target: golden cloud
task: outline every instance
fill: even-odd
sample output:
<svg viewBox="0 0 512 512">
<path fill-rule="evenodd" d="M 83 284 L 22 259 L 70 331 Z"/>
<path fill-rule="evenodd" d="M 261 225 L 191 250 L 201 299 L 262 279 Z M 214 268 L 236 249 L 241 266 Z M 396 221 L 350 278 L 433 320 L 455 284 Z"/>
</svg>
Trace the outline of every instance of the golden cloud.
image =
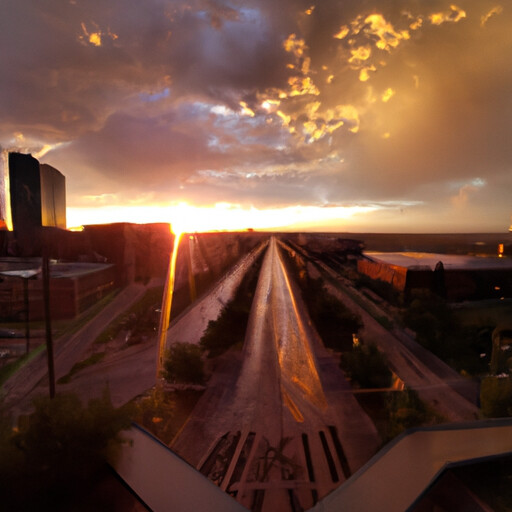
<svg viewBox="0 0 512 512">
<path fill-rule="evenodd" d="M 423 24 L 423 20 L 422 18 L 418 18 L 418 19 L 411 23 L 409 26 L 411 30 L 418 30 Z"/>
<path fill-rule="evenodd" d="M 341 27 L 338 33 L 336 33 L 333 37 L 337 39 L 343 39 L 350 33 L 350 29 L 346 26 L 341 26 Z"/>
<path fill-rule="evenodd" d="M 291 53 L 298 58 L 302 57 L 307 47 L 304 39 L 297 38 L 296 34 L 292 33 L 283 43 L 283 47 L 287 52 Z"/>
<path fill-rule="evenodd" d="M 395 91 L 391 88 L 387 88 L 385 92 L 383 93 L 381 98 L 384 103 L 388 102 L 395 94 Z"/>
<path fill-rule="evenodd" d="M 401 30 L 397 31 L 381 14 L 373 14 L 366 17 L 364 21 L 365 26 L 364 31 L 366 34 L 377 36 L 376 46 L 380 49 L 388 51 L 392 48 L 396 48 L 402 40 L 406 40 L 410 38 L 410 33 L 406 30 Z"/>
<path fill-rule="evenodd" d="M 371 55 L 371 48 L 368 46 L 360 46 L 356 48 L 351 50 L 351 56 L 348 60 L 348 62 L 357 64 L 369 59 Z"/>
<path fill-rule="evenodd" d="M 282 112 L 283 111 L 278 110 L 276 113 L 282 120 L 284 125 L 288 127 L 291 121 L 291 117 Z"/>
<path fill-rule="evenodd" d="M 373 65 L 362 68 L 360 71 L 359 78 L 360 81 L 364 82 L 368 80 L 369 80 L 370 76 L 369 72 L 372 71 L 376 71 L 376 67 Z"/>
<path fill-rule="evenodd" d="M 109 28 L 106 33 L 102 32 L 97 25 L 93 23 L 94 27 L 94 31 L 89 31 L 83 21 L 81 24 L 82 34 L 78 36 L 79 41 L 80 41 L 85 45 L 90 44 L 94 46 L 98 47 L 102 46 L 103 40 L 104 35 L 114 41 L 118 39 L 118 35 L 112 32 Z"/>
<path fill-rule="evenodd" d="M 492 16 L 501 14 L 503 10 L 503 6 L 498 5 L 494 7 L 493 7 L 489 12 L 481 17 L 481 26 L 483 27 Z"/>
<path fill-rule="evenodd" d="M 264 110 L 269 111 L 273 110 L 273 109 L 278 107 L 281 103 L 280 100 L 269 99 L 265 99 L 261 104 L 261 106 Z"/>
<path fill-rule="evenodd" d="M 240 101 L 241 111 L 242 115 L 245 115 L 250 117 L 254 117 L 255 115 L 254 111 L 250 108 L 249 107 L 246 102 L 242 101 Z"/>
<path fill-rule="evenodd" d="M 288 79 L 288 83 L 290 86 L 291 90 L 286 96 L 286 92 L 284 97 L 288 96 L 290 97 L 306 95 L 308 94 L 313 95 L 319 95 L 320 93 L 318 89 L 310 77 L 306 76 L 307 77 L 291 77 Z"/>
<path fill-rule="evenodd" d="M 440 12 L 429 15 L 429 19 L 433 25 L 440 25 L 443 23 L 448 22 L 455 23 L 466 17 L 466 12 L 457 6 L 452 4 L 449 11 Z"/>
<path fill-rule="evenodd" d="M 422 18 L 418 18 L 407 12 L 401 13 L 412 21 L 409 25 L 408 29 L 401 29 L 395 28 L 381 13 L 375 13 L 365 16 L 359 15 L 355 18 L 347 25 L 342 25 L 339 31 L 333 37 L 337 39 L 345 39 L 346 43 L 349 47 L 350 56 L 348 58 L 348 62 L 353 70 L 359 70 L 359 80 L 364 83 L 370 79 L 370 73 L 377 70 L 377 64 L 384 67 L 385 63 L 382 59 L 378 62 L 370 64 L 367 62 L 375 56 L 372 50 L 373 44 L 379 50 L 390 52 L 398 47 L 401 42 L 410 39 L 410 34 L 409 29 L 415 29 L 420 27 L 422 23 Z"/>
<path fill-rule="evenodd" d="M 101 33 L 97 32 L 95 33 L 91 33 L 89 36 L 89 42 L 95 46 L 101 46 Z"/>
</svg>

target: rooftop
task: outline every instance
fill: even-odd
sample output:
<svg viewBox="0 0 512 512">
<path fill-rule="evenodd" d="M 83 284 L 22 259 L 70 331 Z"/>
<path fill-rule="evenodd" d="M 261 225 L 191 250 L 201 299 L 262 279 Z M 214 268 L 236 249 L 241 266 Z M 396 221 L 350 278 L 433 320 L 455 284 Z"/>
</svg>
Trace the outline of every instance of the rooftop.
<svg viewBox="0 0 512 512">
<path fill-rule="evenodd" d="M 50 261 L 50 273 L 52 278 L 72 278 L 99 271 L 114 266 L 111 264 L 83 262 L 60 262 Z M 29 277 L 33 274 L 39 274 L 42 266 L 42 262 L 41 258 L 0 258 L 0 272 L 5 276 Z"/>
<path fill-rule="evenodd" d="M 427 267 L 433 271 L 437 263 L 441 261 L 445 269 L 460 270 L 512 270 L 512 259 L 505 257 L 501 258 L 497 257 L 482 257 L 433 253 L 411 252 L 365 252 L 364 254 L 372 260 L 410 269 Z"/>
</svg>

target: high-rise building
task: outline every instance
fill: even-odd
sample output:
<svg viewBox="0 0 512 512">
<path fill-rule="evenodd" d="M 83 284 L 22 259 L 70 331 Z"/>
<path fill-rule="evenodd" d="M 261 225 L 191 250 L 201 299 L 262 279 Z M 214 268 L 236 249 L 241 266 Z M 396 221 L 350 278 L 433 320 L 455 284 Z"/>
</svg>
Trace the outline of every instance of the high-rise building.
<svg viewBox="0 0 512 512">
<path fill-rule="evenodd" d="M 41 209 L 42 221 L 42 226 L 51 226 L 63 229 L 66 229 L 66 191 L 65 176 L 55 168 L 47 164 L 40 164 Z"/>
<path fill-rule="evenodd" d="M 0 153 L 0 231 L 4 231 L 12 228 L 11 219 L 9 195 L 9 191 L 8 187 L 9 183 L 8 174 L 8 168 L 9 152 L 6 150 L 1 150 Z"/>
<path fill-rule="evenodd" d="M 58 227 L 58 228 L 66 229 L 66 208 L 65 177 L 57 170 L 46 164 L 39 164 L 38 160 L 27 154 L 15 153 L 8 153 L 8 168 L 10 209 L 13 229 L 17 232 L 26 232 L 42 226 Z M 7 219 L 5 224 L 9 225 Z"/>
</svg>

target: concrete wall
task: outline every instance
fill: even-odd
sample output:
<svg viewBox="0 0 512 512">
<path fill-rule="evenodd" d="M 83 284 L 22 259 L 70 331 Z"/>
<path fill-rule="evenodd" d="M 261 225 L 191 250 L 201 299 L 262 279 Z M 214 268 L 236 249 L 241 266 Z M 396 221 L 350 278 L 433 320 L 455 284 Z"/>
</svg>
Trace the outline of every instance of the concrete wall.
<svg viewBox="0 0 512 512">
<path fill-rule="evenodd" d="M 134 427 L 124 435 L 129 442 L 124 445 L 117 461 L 113 462 L 114 469 L 126 483 L 153 512 L 247 512 L 247 509 L 238 503 L 230 496 L 224 492 L 145 430 L 138 426 Z"/>
<path fill-rule="evenodd" d="M 366 259 L 360 259 L 357 263 L 357 271 L 374 279 L 377 279 L 391 284 L 395 288 L 400 291 L 404 291 L 406 286 L 407 276 L 407 268 L 386 264 L 387 263 L 373 261 Z"/>
</svg>

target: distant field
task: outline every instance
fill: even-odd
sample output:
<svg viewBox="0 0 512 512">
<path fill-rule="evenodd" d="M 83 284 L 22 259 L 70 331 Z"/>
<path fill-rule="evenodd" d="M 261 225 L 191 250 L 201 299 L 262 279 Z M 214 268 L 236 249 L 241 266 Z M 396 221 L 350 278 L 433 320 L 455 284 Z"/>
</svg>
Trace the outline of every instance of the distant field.
<svg viewBox="0 0 512 512">
<path fill-rule="evenodd" d="M 496 255 L 498 250 L 498 244 L 502 243 L 506 246 L 506 253 L 512 257 L 512 233 L 456 234 L 385 234 L 351 233 L 340 233 L 339 237 L 353 238 L 363 241 L 366 250 L 375 251 L 398 252 L 410 251 L 423 252 L 435 252 L 451 254 L 491 254 Z"/>
<path fill-rule="evenodd" d="M 454 309 L 455 314 L 462 323 L 466 325 L 508 325 L 512 325 L 512 300 L 508 299 L 503 301 L 497 300 L 481 301 L 464 304 L 462 307 Z"/>
</svg>

